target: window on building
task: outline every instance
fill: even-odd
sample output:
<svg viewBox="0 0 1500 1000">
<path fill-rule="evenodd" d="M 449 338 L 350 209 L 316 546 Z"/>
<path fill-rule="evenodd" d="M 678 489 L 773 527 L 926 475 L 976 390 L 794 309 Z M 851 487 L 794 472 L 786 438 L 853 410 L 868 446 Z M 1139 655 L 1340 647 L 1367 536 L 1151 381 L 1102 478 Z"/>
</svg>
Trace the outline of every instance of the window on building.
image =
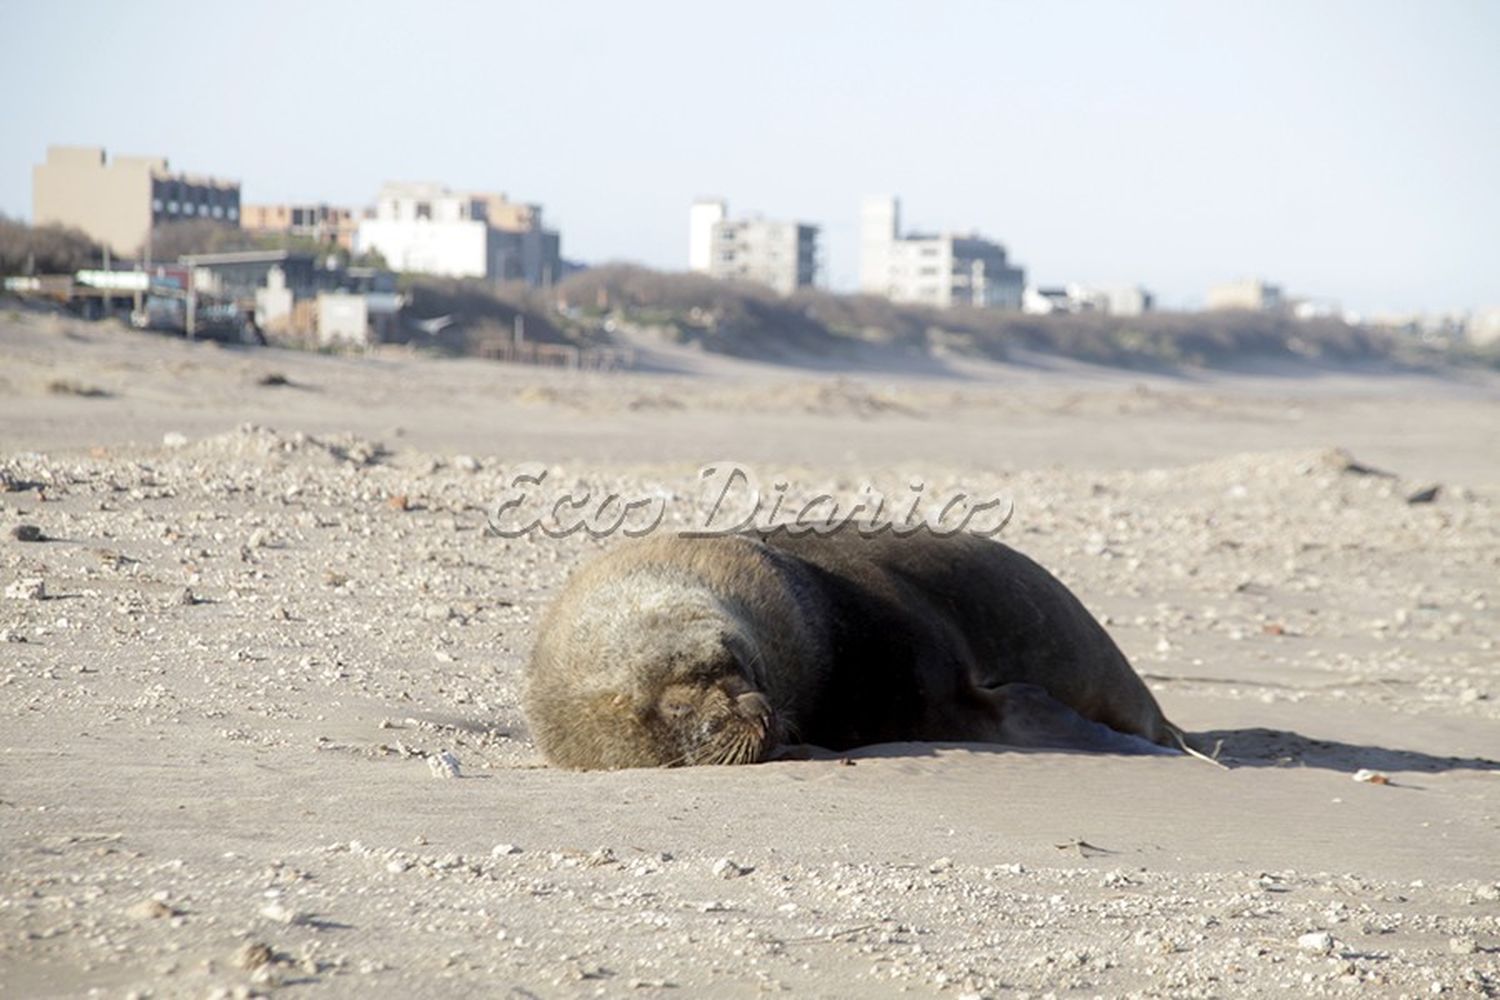
<svg viewBox="0 0 1500 1000">
<path fill-rule="evenodd" d="M 216 205 L 212 209 L 212 216 L 217 219 L 223 217 L 223 207 Z"/>
<path fill-rule="evenodd" d="M 174 214 L 178 212 L 178 203 L 175 201 L 169 201 L 167 204 L 167 213 Z"/>
<path fill-rule="evenodd" d="M 162 200 L 158 198 L 159 199 L 153 199 L 152 206 L 153 212 L 158 213 L 162 212 L 164 207 Z"/>
<path fill-rule="evenodd" d="M 227 211 L 227 217 L 231 220 L 237 220 L 239 215 L 238 209 L 232 206 Z"/>
<path fill-rule="evenodd" d="M 430 202 L 417 202 L 415 206 L 415 218 L 420 219 L 426 219 L 430 220 L 432 217 L 432 207 Z"/>
</svg>

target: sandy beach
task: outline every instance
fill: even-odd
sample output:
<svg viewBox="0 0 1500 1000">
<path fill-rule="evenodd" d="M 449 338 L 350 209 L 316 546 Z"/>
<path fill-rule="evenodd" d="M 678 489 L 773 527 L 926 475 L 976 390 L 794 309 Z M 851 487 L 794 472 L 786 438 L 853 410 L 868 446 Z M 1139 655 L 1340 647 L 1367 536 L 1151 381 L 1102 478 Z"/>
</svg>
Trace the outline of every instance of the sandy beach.
<svg viewBox="0 0 1500 1000">
<path fill-rule="evenodd" d="M 1500 994 L 1500 378 L 1468 372 L 1298 370 L 1143 374 L 1043 359 L 826 372 L 642 347 L 650 373 L 583 373 L 386 353 L 347 357 L 189 342 L 43 314 L 8 312 L 0 326 L 0 996 L 997 997 Z M 1059 575 L 1107 627 L 1173 719 L 1222 762 L 904 743 L 744 767 L 576 773 L 546 767 L 530 741 L 519 698 L 535 623 L 570 571 L 613 539 L 493 536 L 488 516 L 519 465 L 540 462 L 560 484 L 666 497 L 666 531 L 693 516 L 702 466 L 732 459 L 801 494 L 922 481 L 1012 497 L 1015 515 L 1001 537 Z"/>
</svg>

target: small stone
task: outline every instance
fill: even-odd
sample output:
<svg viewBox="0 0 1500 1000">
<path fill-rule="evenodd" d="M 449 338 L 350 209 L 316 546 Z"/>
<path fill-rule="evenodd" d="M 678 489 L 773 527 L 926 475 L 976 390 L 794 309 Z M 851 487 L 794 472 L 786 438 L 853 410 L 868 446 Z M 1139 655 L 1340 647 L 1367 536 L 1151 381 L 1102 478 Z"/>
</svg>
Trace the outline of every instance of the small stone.
<svg viewBox="0 0 1500 1000">
<path fill-rule="evenodd" d="M 1448 947 L 1451 953 L 1459 955 L 1470 955 L 1475 954 L 1479 951 L 1477 940 L 1473 937 L 1456 937 L 1449 940 Z"/>
<path fill-rule="evenodd" d="M 305 922 L 305 916 L 278 902 L 272 902 L 260 908 L 259 915 L 268 920 L 288 925 L 299 924 Z"/>
<path fill-rule="evenodd" d="M 39 542 L 48 541 L 47 537 L 37 525 L 26 523 L 15 525 L 11 533 L 13 538 L 22 542 Z"/>
<path fill-rule="evenodd" d="M 453 460 L 453 464 L 455 468 L 461 471 L 472 473 L 480 471 L 481 465 L 477 459 L 469 455 L 457 455 Z"/>
<path fill-rule="evenodd" d="M 1432 485 L 1412 492 L 1406 498 L 1407 503 L 1413 505 L 1432 503 L 1439 497 L 1441 490 L 1441 485 Z"/>
<path fill-rule="evenodd" d="M 408 496 L 404 494 L 396 494 L 387 499 L 387 506 L 391 509 L 397 511 L 406 511 L 410 509 L 409 500 Z"/>
<path fill-rule="evenodd" d="M 724 879 L 731 879 L 740 877 L 752 872 L 754 868 L 743 866 L 726 856 L 717 860 L 712 867 L 713 874 Z"/>
<path fill-rule="evenodd" d="M 133 918 L 143 920 L 161 919 L 176 916 L 181 913 L 162 900 L 152 898 L 142 901 L 130 907 L 126 912 Z"/>
<path fill-rule="evenodd" d="M 175 599 L 175 603 L 181 606 L 193 606 L 199 603 L 199 600 L 190 588 L 183 588 L 177 595 Z"/>
<path fill-rule="evenodd" d="M 443 750 L 428 758 L 428 765 L 434 777 L 445 779 L 455 779 L 461 777 L 460 761 L 454 754 L 447 750 Z"/>
<path fill-rule="evenodd" d="M 188 445 L 188 439 L 184 434 L 174 431 L 170 431 L 163 434 L 162 443 L 164 447 L 174 449 L 179 449 Z"/>
<path fill-rule="evenodd" d="M 1388 775 L 1382 772 L 1363 768 L 1356 771 L 1352 776 L 1352 780 L 1358 782 L 1385 785 L 1390 784 L 1390 779 Z"/>
<path fill-rule="evenodd" d="M 5 594 L 7 598 L 23 600 L 45 600 L 47 596 L 44 579 L 39 577 L 18 579 L 6 587 Z"/>
<path fill-rule="evenodd" d="M 1333 949 L 1335 941 L 1332 935 L 1327 932 L 1321 931 L 1303 934 L 1297 940 L 1297 945 L 1300 950 L 1311 953 L 1322 954 L 1329 954 Z"/>
<path fill-rule="evenodd" d="M 929 865 L 928 871 L 935 874 L 944 872 L 952 868 L 954 861 L 949 857 L 943 857 L 938 859 Z"/>
<path fill-rule="evenodd" d="M 246 942 L 240 948 L 236 950 L 231 960 L 235 966 L 247 971 L 252 971 L 272 963 L 275 957 L 271 947 L 261 942 Z"/>
<path fill-rule="evenodd" d="M 491 852 L 492 856 L 498 857 L 518 854 L 523 851 L 518 845 L 507 843 L 502 843 L 494 846 Z"/>
</svg>

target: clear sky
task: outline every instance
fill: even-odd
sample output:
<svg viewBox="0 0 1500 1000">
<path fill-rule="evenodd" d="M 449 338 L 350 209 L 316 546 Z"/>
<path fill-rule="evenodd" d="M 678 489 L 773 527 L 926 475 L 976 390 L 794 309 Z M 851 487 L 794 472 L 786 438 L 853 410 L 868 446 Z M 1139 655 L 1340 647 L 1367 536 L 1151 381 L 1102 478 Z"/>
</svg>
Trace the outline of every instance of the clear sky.
<svg viewBox="0 0 1500 1000">
<path fill-rule="evenodd" d="M 30 169 L 50 143 L 105 145 L 111 152 L 165 154 L 174 168 L 240 179 L 245 201 L 312 200 L 368 204 L 384 179 L 430 179 L 541 203 L 574 260 L 630 259 L 666 269 L 686 267 L 688 206 L 696 195 L 727 196 L 732 211 L 820 223 L 829 284 L 851 288 L 857 273 L 857 210 L 863 194 L 898 193 L 906 221 L 922 229 L 976 230 L 1005 244 L 1033 281 L 1143 282 L 1171 306 L 1195 304 L 1214 281 L 1255 275 L 1365 311 L 1500 305 L 1500 2 L 1469 0 L 981 2 L 655 2 L 329 2 L 167 3 L 0 1 L 7 43 L 0 65 L 0 212 L 30 217 Z"/>
</svg>

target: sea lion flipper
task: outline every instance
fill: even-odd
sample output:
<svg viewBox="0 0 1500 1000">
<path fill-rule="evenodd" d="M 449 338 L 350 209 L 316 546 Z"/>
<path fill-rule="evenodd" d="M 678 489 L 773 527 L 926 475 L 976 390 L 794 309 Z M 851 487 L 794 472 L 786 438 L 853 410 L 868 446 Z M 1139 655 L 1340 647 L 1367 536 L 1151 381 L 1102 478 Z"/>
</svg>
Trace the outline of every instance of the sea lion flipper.
<svg viewBox="0 0 1500 1000">
<path fill-rule="evenodd" d="M 1180 752 L 1152 742 L 1142 737 L 1121 732 L 1101 723 L 1087 719 L 1036 684 L 1012 683 L 984 690 L 1000 713 L 999 742 L 1015 746 L 1055 748 L 1107 753 L 1161 755 L 1176 755 Z"/>
</svg>

